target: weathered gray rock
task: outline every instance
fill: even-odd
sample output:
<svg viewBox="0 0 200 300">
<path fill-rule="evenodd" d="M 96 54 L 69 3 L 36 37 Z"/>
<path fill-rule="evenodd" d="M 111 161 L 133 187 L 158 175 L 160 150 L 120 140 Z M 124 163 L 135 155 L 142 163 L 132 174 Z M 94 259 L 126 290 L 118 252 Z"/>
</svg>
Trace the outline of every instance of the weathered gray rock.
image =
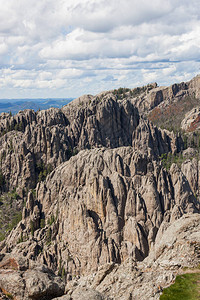
<svg viewBox="0 0 200 300">
<path fill-rule="evenodd" d="M 31 299 L 51 299 L 57 296 L 63 295 L 64 291 L 64 284 L 60 277 L 56 276 L 46 267 L 41 265 L 33 264 L 32 268 L 24 265 L 25 259 L 22 257 L 16 255 L 14 259 L 12 256 L 9 258 L 4 258 L 0 265 L 0 289 L 5 293 L 3 294 L 8 294 L 17 299 L 21 300 L 22 299 L 26 300 Z"/>
<path fill-rule="evenodd" d="M 177 102 L 186 97 L 199 98 L 200 96 L 200 75 L 198 75 L 191 80 L 187 82 L 175 83 L 168 87 L 162 86 L 164 87 L 158 87 L 155 85 L 152 86 L 152 89 L 148 90 L 148 89 L 143 93 L 139 96 L 131 98 L 131 102 L 138 108 L 139 112 L 143 114 L 147 114 L 152 110 L 157 107 L 158 108 L 163 108 L 169 106 L 173 103 Z"/>
<path fill-rule="evenodd" d="M 184 119 L 182 120 L 181 125 L 182 130 L 187 131 L 191 131 L 198 130 L 200 126 L 200 107 L 196 107 L 187 113 L 186 114 Z"/>
<path fill-rule="evenodd" d="M 131 257 L 139 262 L 147 257 L 154 244 L 158 230 L 163 222 L 170 223 L 187 213 L 199 212 L 199 205 L 186 178 L 176 165 L 172 165 L 169 173 L 161 167 L 159 162 L 151 160 L 151 156 L 135 150 L 131 147 L 121 147 L 114 149 L 101 149 L 85 150 L 58 167 L 50 174 L 45 182 L 40 183 L 37 187 L 35 200 L 29 195 L 24 218 L 17 228 L 7 237 L 6 246 L 1 252 L 5 253 L 9 250 L 15 253 L 22 253 L 29 259 L 33 258 L 47 265 L 55 271 L 60 269 L 64 274 L 77 275 L 89 274 L 96 271 L 99 266 L 109 263 L 120 263 Z M 40 228 L 41 216 L 45 219 L 45 228 Z M 28 241 L 16 245 L 21 236 Z M 34 228 L 34 237 L 30 240 L 31 228 Z"/>
<path fill-rule="evenodd" d="M 106 298 L 115 300 L 124 299 L 122 300 L 133 299 L 141 300 L 150 299 L 159 299 L 163 289 L 164 288 L 174 282 L 176 275 L 185 272 L 183 268 L 187 267 L 189 272 L 193 270 L 199 263 L 200 235 L 199 237 L 200 223 L 200 214 L 189 214 L 182 217 L 170 225 L 168 222 L 163 222 L 163 224 L 160 228 L 157 236 L 155 245 L 151 250 L 150 255 L 142 262 L 137 262 L 129 258 L 120 265 L 116 264 L 102 266 L 93 274 L 70 281 L 66 286 L 67 296 L 73 295 L 82 288 L 86 290 L 93 289 L 97 290 Z"/>
<path fill-rule="evenodd" d="M 96 96 L 88 95 L 77 99 L 62 109 L 52 109 L 35 113 L 29 109 L 14 116 L 3 114 L 0 119 L 0 128 L 2 135 L 0 139 L 1 167 L 6 180 L 6 188 L 16 187 L 22 198 L 24 193 L 23 188 L 27 187 L 26 205 L 23 209 L 22 220 L 0 245 L 1 252 L 0 277 L 0 287 L 2 291 L 10 293 L 17 299 L 103 299 L 107 300 L 158 299 L 163 287 L 172 282 L 182 266 L 195 266 L 199 260 L 199 203 L 198 199 L 199 181 L 199 163 L 197 158 L 185 160 L 181 167 L 173 164 L 168 171 L 162 167 L 160 156 L 164 153 L 175 153 L 182 149 L 183 145 L 181 138 L 165 130 L 160 130 L 139 115 L 138 110 L 144 109 L 148 110 L 157 105 L 161 105 L 166 98 L 169 103 L 172 99 L 189 93 L 189 83 L 172 86 L 160 90 L 153 86 L 143 90 L 141 95 L 131 100 L 131 91 L 127 92 L 126 99 L 121 100 L 114 92 L 106 92 Z M 35 191 L 30 190 L 37 184 L 40 173 L 50 164 L 53 169 L 45 180 L 38 183 Z M 196 80 L 191 87 L 193 92 L 198 90 Z M 183 155 L 191 155 L 189 150 Z M 8 133 L 3 133 L 6 128 Z"/>
<path fill-rule="evenodd" d="M 121 100 L 117 100 L 114 94 L 108 91 L 105 95 L 84 97 L 72 102 L 61 109 L 56 109 L 52 108 L 44 111 L 35 112 L 31 110 L 22 111 L 14 116 L 7 114 L 1 114 L 0 119 L 0 131 L 2 135 L 0 138 L 0 151 L 1 167 L 5 180 L 7 189 L 11 188 L 18 187 L 18 192 L 22 194 L 22 189 L 26 190 L 34 188 L 39 178 L 39 173 L 44 171 L 45 168 L 51 170 L 63 162 L 67 160 L 81 149 L 101 147 L 114 148 L 122 146 L 132 146 L 136 149 L 140 149 L 151 152 L 154 155 L 160 155 L 165 152 L 180 150 L 182 146 L 180 141 L 173 135 L 157 129 L 147 121 L 140 118 L 137 108 L 127 99 Z"/>
<path fill-rule="evenodd" d="M 61 279 L 60 277 L 57 277 L 50 273 L 52 272 L 46 268 L 44 271 L 41 267 L 37 269 L 35 268 L 33 269 L 28 270 L 23 274 L 23 278 L 25 282 L 26 286 L 25 293 L 27 296 L 27 298 L 34 299 L 51 299 L 52 297 L 59 296 L 63 295 L 64 291 L 64 284 Z"/>
<path fill-rule="evenodd" d="M 90 289 L 78 288 L 80 289 L 76 289 L 75 292 L 72 293 L 71 298 L 71 299 L 76 300 L 86 300 L 84 299 L 93 300 L 103 300 L 105 299 L 103 295 L 100 293 L 94 290 Z"/>
</svg>

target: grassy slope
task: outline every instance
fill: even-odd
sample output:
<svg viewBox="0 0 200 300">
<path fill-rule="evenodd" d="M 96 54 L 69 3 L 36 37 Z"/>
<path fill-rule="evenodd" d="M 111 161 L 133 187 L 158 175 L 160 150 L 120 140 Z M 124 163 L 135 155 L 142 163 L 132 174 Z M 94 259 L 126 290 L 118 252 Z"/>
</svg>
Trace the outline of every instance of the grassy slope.
<svg viewBox="0 0 200 300">
<path fill-rule="evenodd" d="M 164 290 L 162 296 L 161 294 L 160 300 L 195 300 L 200 299 L 200 273 L 189 273 L 177 276 L 174 284 Z"/>
</svg>

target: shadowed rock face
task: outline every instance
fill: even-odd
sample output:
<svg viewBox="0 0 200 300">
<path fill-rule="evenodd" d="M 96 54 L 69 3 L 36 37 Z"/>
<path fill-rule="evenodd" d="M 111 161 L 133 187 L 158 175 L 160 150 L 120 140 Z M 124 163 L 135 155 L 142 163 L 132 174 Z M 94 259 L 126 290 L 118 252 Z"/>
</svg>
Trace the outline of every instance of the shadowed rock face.
<svg viewBox="0 0 200 300">
<path fill-rule="evenodd" d="M 63 162 L 69 159 L 73 152 L 74 147 L 79 151 L 80 149 L 103 146 L 112 148 L 120 146 L 132 144 L 132 134 L 139 122 L 139 116 L 136 108 L 129 102 L 124 101 L 120 102 L 115 101 L 111 98 L 106 98 L 100 103 L 96 103 L 95 100 L 88 106 L 85 105 L 82 107 L 72 104 L 63 108 L 63 110 L 55 109 L 50 109 L 46 111 L 35 112 L 28 110 L 21 112 L 14 116 L 10 116 L 7 114 L 2 114 L 0 120 L 0 129 L 3 135 L 0 139 L 0 146 L 1 168 L 6 178 L 7 188 L 19 186 L 26 188 L 34 188 L 38 179 L 37 168 L 37 164 L 42 162 L 46 165 L 50 164 L 53 168 Z M 7 129 L 8 133 L 3 134 Z"/>
</svg>

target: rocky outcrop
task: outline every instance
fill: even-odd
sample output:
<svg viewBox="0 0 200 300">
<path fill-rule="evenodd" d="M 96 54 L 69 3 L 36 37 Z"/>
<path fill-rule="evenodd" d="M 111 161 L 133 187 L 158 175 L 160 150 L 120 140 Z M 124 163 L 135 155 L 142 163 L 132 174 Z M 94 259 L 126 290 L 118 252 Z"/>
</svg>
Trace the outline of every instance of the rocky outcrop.
<svg viewBox="0 0 200 300">
<path fill-rule="evenodd" d="M 174 153 L 178 152 L 184 148 L 183 140 L 182 140 L 181 136 L 176 136 L 172 131 L 172 133 L 166 130 L 161 130 L 159 129 L 150 122 L 146 120 L 142 119 L 141 119 L 139 124 L 136 129 L 133 133 L 133 140 L 132 145 L 134 149 L 137 149 L 144 152 L 144 151 L 148 153 L 150 157 L 158 157 L 165 153 L 169 153 L 170 152 Z"/>
<path fill-rule="evenodd" d="M 171 133 L 159 130 L 147 121 L 145 121 L 139 116 L 138 111 L 129 100 L 116 100 L 113 94 L 108 93 L 104 96 L 100 97 L 83 97 L 79 106 L 79 98 L 61 109 L 50 109 L 46 111 L 41 111 L 35 112 L 28 110 L 21 112 L 14 116 L 7 114 L 2 114 L 0 120 L 0 127 L 3 135 L 0 139 L 0 153 L 1 169 L 5 179 L 5 189 L 8 190 L 17 187 L 19 195 L 22 195 L 22 190 L 27 191 L 35 187 L 37 182 L 44 178 L 53 169 L 60 164 L 68 159 L 82 149 L 102 147 L 113 148 L 124 146 L 133 146 L 136 150 L 138 147 L 144 151 L 150 151 L 154 155 L 160 155 L 165 152 L 172 151 L 181 151 L 183 142 Z"/>
<path fill-rule="evenodd" d="M 87 95 L 79 98 L 61 109 L 52 109 L 36 112 L 28 110 L 14 116 L 3 114 L 0 119 L 0 130 L 3 134 L 0 138 L 1 170 L 1 190 L 16 187 L 25 204 L 22 213 L 22 219 L 0 245 L 0 289 L 4 295 L 11 295 L 17 299 L 87 299 L 158 299 L 163 287 L 172 282 L 181 267 L 198 264 L 199 241 L 197 237 L 200 207 L 198 199 L 199 192 L 199 164 L 195 151 L 188 149 L 178 156 L 177 153 L 183 150 L 183 142 L 181 136 L 158 128 L 139 114 L 138 108 L 141 112 L 140 100 L 146 101 L 146 111 L 156 105 L 160 105 L 167 99 L 181 97 L 181 93 L 188 93 L 189 84 L 172 85 L 169 89 L 163 88 L 161 94 L 156 86 L 132 90 L 125 90 L 106 92 L 96 96 Z M 166 170 L 163 166 L 169 152 L 172 159 Z M 196 80 L 191 88 L 197 92 Z M 194 152 L 193 159 L 189 156 Z M 176 160 L 181 157 L 181 162 Z"/>
<path fill-rule="evenodd" d="M 103 149 L 85 150 L 61 165 L 47 177 L 46 182 L 38 184 L 36 192 L 36 200 L 30 192 L 23 214 L 23 219 L 16 230 L 8 236 L 3 252 L 22 253 L 30 259 L 33 257 L 55 271 L 60 269 L 67 275 L 84 275 L 97 270 L 98 266 L 113 262 L 121 263 L 130 257 L 138 261 L 143 260 L 149 253 L 154 244 L 158 230 L 163 222 L 172 222 L 186 213 L 199 212 L 199 204 L 194 195 L 188 182 L 183 174 L 175 164 L 171 167 L 169 174 L 158 161 L 154 161 L 146 154 L 135 150 L 131 147 L 122 147 L 114 149 Z M 15 246 L 21 237 L 26 241 Z M 46 226 L 41 228 L 42 219 Z M 33 240 L 29 238 L 32 231 Z"/>
<path fill-rule="evenodd" d="M 193 92 L 195 97 L 198 98 L 200 97 L 200 75 L 197 75 L 197 76 L 192 79 L 192 80 L 188 82 L 188 89 L 189 89 Z"/>
<path fill-rule="evenodd" d="M 54 275 L 53 272 L 43 265 L 39 265 L 32 263 L 32 266 L 30 265 L 28 260 L 22 257 L 18 256 L 14 258 L 12 256 L 8 258 L 4 258 L 0 265 L 0 288 L 3 292 L 6 295 L 13 299 L 19 300 L 24 299 L 24 300 L 33 299 L 45 299 L 49 300 L 56 297 L 64 294 L 64 284 L 60 277 Z"/>
<path fill-rule="evenodd" d="M 140 106 L 139 111 L 147 116 L 149 120 L 153 122 L 157 126 L 167 129 L 171 131 L 179 131 L 184 130 L 191 132 L 196 131 L 199 127 L 199 119 L 198 112 L 200 93 L 199 82 L 200 84 L 200 77 L 199 75 L 188 82 L 183 82 L 179 84 L 174 84 L 169 87 L 163 87 L 152 89 L 142 100 L 142 104 L 144 102 L 145 108 Z M 138 107 L 139 102 L 137 101 L 136 106 Z M 136 101 L 133 98 L 132 102 Z"/>
<path fill-rule="evenodd" d="M 182 120 L 181 125 L 182 130 L 190 132 L 196 130 L 198 130 L 200 126 L 200 107 L 196 107 L 194 108 L 186 114 L 184 119 Z"/>
<path fill-rule="evenodd" d="M 188 159 L 182 164 L 181 168 L 183 173 L 186 177 L 193 191 L 196 196 L 199 196 L 200 186 L 200 180 L 199 176 L 200 166 L 200 162 L 196 159 L 198 158 L 194 158 L 192 159 Z"/>
<path fill-rule="evenodd" d="M 27 189 L 34 188 L 38 180 L 39 173 L 49 166 L 52 169 L 61 163 L 67 160 L 80 149 L 103 146 L 112 148 L 125 145 L 131 145 L 132 141 L 132 134 L 139 121 L 139 116 L 137 111 L 130 102 L 124 101 L 119 102 L 107 97 L 98 104 L 95 98 L 89 105 L 83 104 L 83 107 L 72 103 L 62 109 L 50 109 L 46 111 L 35 112 L 28 110 L 21 112 L 14 116 L 7 114 L 1 114 L 0 127 L 3 135 L 0 139 L 1 159 L 1 167 L 7 187 L 7 189 L 11 187 L 19 187 Z"/>
<path fill-rule="evenodd" d="M 107 264 L 98 268 L 97 272 L 85 277 L 76 278 L 69 282 L 66 287 L 67 295 L 59 299 L 71 299 L 75 300 L 79 299 L 76 295 L 85 290 L 102 293 L 103 299 L 124 300 L 136 299 L 141 300 L 148 299 L 152 300 L 159 299 L 164 288 L 174 282 L 176 275 L 186 272 L 199 272 L 195 268 L 199 263 L 200 247 L 199 230 L 200 218 L 199 214 L 191 214 L 183 216 L 172 224 L 164 222 L 158 232 L 155 245 L 152 249 L 149 256 L 142 262 L 137 262 L 130 258 L 124 261 L 121 265 L 115 264 Z"/>
<path fill-rule="evenodd" d="M 191 81 L 174 84 L 168 87 L 155 87 L 148 92 L 139 99 L 135 100 L 134 98 L 132 101 L 138 108 L 140 112 L 148 112 L 158 106 L 164 107 L 168 106 L 174 102 L 179 101 L 183 98 L 188 97 L 193 97 L 198 99 L 200 96 L 200 75 L 195 76 Z"/>
</svg>

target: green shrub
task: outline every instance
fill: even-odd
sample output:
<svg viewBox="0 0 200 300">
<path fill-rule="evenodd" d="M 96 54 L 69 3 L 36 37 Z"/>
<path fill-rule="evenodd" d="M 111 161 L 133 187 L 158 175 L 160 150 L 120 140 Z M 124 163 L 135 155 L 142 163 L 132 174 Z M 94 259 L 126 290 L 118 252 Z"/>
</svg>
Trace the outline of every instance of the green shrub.
<svg viewBox="0 0 200 300">
<path fill-rule="evenodd" d="M 55 218 L 54 215 L 50 215 L 52 216 L 48 219 L 48 223 L 50 226 L 55 222 Z"/>
<path fill-rule="evenodd" d="M 5 233 L 0 232 L 0 242 L 4 240 L 5 238 Z"/>
<path fill-rule="evenodd" d="M 65 268 L 63 266 L 61 276 L 64 280 L 65 276 L 66 272 L 65 273 Z"/>
<path fill-rule="evenodd" d="M 17 212 L 14 216 L 10 224 L 9 225 L 8 229 L 11 231 L 22 219 L 22 212 Z"/>
<path fill-rule="evenodd" d="M 3 149 L 0 160 L 2 164 L 3 159 L 4 161 L 6 157 L 6 151 L 4 150 Z"/>
<path fill-rule="evenodd" d="M 182 163 L 187 159 L 185 157 L 184 159 L 182 153 L 174 154 L 173 154 L 169 152 L 168 154 L 166 153 L 165 153 L 160 156 L 162 163 L 163 167 L 167 169 L 168 170 L 169 170 L 172 164 L 175 163 L 180 167 Z"/>
<path fill-rule="evenodd" d="M 46 234 L 46 242 L 48 246 L 51 242 L 51 238 L 52 234 L 51 228 L 49 227 Z"/>
<path fill-rule="evenodd" d="M 22 122 L 15 124 L 14 129 L 16 131 L 22 131 L 23 132 L 24 131 L 24 127 Z"/>
<path fill-rule="evenodd" d="M 16 201 L 17 200 L 21 197 L 15 192 L 12 194 L 12 199 L 13 197 Z"/>
<path fill-rule="evenodd" d="M 20 237 L 17 242 L 18 244 L 22 242 L 23 242 L 23 236 L 22 231 Z"/>
<path fill-rule="evenodd" d="M 139 95 L 147 90 L 147 87 L 145 86 L 141 87 L 134 88 L 133 90 L 131 90 L 130 94 L 132 97 L 136 97 L 139 96 Z"/>
<path fill-rule="evenodd" d="M 45 226 L 45 219 L 41 219 L 40 222 L 40 228 L 44 228 Z"/>
<path fill-rule="evenodd" d="M 126 93 L 130 91 L 131 90 L 127 88 L 123 88 L 121 87 L 119 88 L 114 90 L 113 93 L 113 94 L 117 96 L 117 99 L 122 99 L 126 97 Z"/>
<path fill-rule="evenodd" d="M 5 295 L 10 299 L 14 299 L 14 296 L 11 294 L 6 292 Z"/>
<path fill-rule="evenodd" d="M 78 149 L 77 148 L 73 148 L 73 151 L 71 147 L 72 146 L 68 146 L 68 147 L 67 151 L 66 149 L 67 159 L 69 159 L 73 156 L 77 155 L 78 153 Z"/>
<path fill-rule="evenodd" d="M 10 152 L 13 152 L 14 150 L 13 144 L 13 140 L 11 138 L 9 148 Z"/>
<path fill-rule="evenodd" d="M 72 156 L 74 156 L 78 154 L 78 149 L 74 148 L 72 152 Z"/>
<path fill-rule="evenodd" d="M 37 163 L 36 166 L 36 172 L 38 175 L 38 182 L 44 181 L 46 179 L 47 175 L 51 173 L 53 170 L 53 168 L 51 164 L 46 165 L 41 161 Z"/>
<path fill-rule="evenodd" d="M 5 181 L 5 176 L 3 174 L 1 168 L 0 171 L 0 187 L 1 193 L 4 187 L 6 182 Z"/>
<path fill-rule="evenodd" d="M 30 224 L 30 228 L 32 236 L 34 235 L 35 228 L 34 227 L 33 221 L 31 219 Z"/>
</svg>

